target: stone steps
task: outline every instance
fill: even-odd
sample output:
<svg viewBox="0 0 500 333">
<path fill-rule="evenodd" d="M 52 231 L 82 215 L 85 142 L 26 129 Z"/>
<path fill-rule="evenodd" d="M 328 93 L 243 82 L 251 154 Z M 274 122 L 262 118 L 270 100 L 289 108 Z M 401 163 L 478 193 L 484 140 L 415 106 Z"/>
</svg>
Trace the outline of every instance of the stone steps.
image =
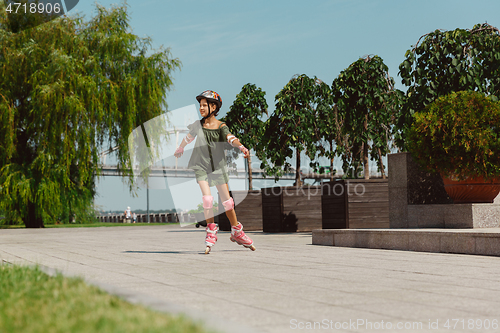
<svg viewBox="0 0 500 333">
<path fill-rule="evenodd" d="M 432 229 L 321 229 L 313 230 L 312 235 L 312 241 L 313 245 L 320 245 L 344 247 L 365 248 L 412 251 L 423 252 L 446 253 L 477 255 L 500 256 L 500 228 L 468 229 L 440 229 L 434 228 Z"/>
</svg>

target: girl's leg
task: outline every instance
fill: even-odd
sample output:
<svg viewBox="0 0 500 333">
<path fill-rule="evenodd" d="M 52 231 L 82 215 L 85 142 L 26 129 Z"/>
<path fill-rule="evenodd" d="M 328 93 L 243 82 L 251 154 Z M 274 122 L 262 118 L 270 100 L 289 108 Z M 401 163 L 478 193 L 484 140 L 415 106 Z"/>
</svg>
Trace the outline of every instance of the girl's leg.
<svg viewBox="0 0 500 333">
<path fill-rule="evenodd" d="M 210 188 L 207 181 L 198 181 L 201 190 L 203 195 L 203 200 L 204 214 L 206 222 L 207 222 L 205 243 L 206 245 L 205 254 L 210 253 L 212 246 L 216 244 L 217 238 L 218 226 L 214 223 L 213 208 L 213 198 L 211 194 Z"/>
<path fill-rule="evenodd" d="M 209 185 L 207 181 L 198 181 L 198 183 L 202 192 L 203 197 L 206 197 L 211 196 L 211 193 Z M 207 223 L 214 223 L 213 209 L 211 208 L 206 208 L 205 207 L 204 212 L 205 219 Z"/>
<path fill-rule="evenodd" d="M 229 193 L 228 184 L 223 184 L 221 185 L 217 185 L 218 192 L 220 196 L 220 199 L 223 203 L 231 198 Z M 232 227 L 238 225 L 237 217 L 234 209 L 228 211 L 226 211 L 226 215 L 228 218 Z"/>
<path fill-rule="evenodd" d="M 217 186 L 218 191 L 227 216 L 230 221 L 231 227 L 231 235 L 230 240 L 251 249 L 253 251 L 255 251 L 255 247 L 252 240 L 247 236 L 243 230 L 242 224 L 238 222 L 234 208 L 234 203 L 232 198 L 230 197 L 227 182 L 226 184 L 218 185 Z"/>
</svg>

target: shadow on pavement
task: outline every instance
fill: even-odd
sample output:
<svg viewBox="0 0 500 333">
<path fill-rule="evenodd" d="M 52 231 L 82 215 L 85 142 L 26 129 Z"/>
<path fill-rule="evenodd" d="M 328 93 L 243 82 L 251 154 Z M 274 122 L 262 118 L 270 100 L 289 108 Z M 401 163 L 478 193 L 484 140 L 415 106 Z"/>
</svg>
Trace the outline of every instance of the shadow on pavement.
<svg viewBox="0 0 500 333">
<path fill-rule="evenodd" d="M 203 252 L 197 251 L 123 251 L 123 253 L 135 253 L 154 254 L 201 254 L 205 255 L 204 250 Z M 237 249 L 233 250 L 219 250 L 216 252 L 232 252 L 245 250 L 247 249 Z"/>
</svg>

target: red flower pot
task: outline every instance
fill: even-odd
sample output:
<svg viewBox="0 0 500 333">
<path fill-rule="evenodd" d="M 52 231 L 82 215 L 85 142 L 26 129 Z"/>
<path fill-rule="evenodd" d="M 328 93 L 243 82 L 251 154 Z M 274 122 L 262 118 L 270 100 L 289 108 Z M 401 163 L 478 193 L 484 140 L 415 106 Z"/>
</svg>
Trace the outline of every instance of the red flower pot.
<svg viewBox="0 0 500 333">
<path fill-rule="evenodd" d="M 456 203 L 492 203 L 500 191 L 500 176 L 494 179 L 486 182 L 483 177 L 469 178 L 462 181 L 454 180 L 447 177 L 443 176 L 443 180 L 445 189 L 450 198 Z"/>
</svg>

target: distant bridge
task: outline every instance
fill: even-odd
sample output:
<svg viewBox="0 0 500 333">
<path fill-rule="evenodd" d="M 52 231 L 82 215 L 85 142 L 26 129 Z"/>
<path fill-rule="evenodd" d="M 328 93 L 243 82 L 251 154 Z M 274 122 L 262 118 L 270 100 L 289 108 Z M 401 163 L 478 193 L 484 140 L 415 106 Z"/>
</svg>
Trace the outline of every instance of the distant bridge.
<svg viewBox="0 0 500 333">
<path fill-rule="evenodd" d="M 195 178 L 194 170 L 183 167 L 153 167 L 150 171 L 150 177 L 170 177 L 191 178 Z M 119 170 L 118 170 L 116 165 L 102 165 L 100 176 L 123 176 Z M 230 179 L 248 179 L 247 171 L 243 169 L 228 169 L 228 175 Z M 301 179 L 329 179 L 331 175 L 327 174 L 305 173 L 301 173 Z M 252 179 L 274 179 L 274 176 L 264 177 L 264 171 L 260 169 L 252 169 Z M 278 178 L 281 180 L 295 180 L 295 172 L 291 173 L 286 173 Z"/>
<path fill-rule="evenodd" d="M 195 174 L 192 170 L 185 167 L 180 167 L 176 165 L 173 167 L 152 167 L 150 171 L 150 177 L 170 177 L 191 178 L 195 178 Z M 116 165 L 106 165 L 106 156 L 118 149 L 118 147 L 114 147 L 104 151 L 100 155 L 102 162 L 100 176 L 123 176 L 119 170 L 118 170 Z M 246 169 L 228 169 L 229 178 L 234 179 L 246 179 L 248 178 Z M 330 174 L 305 173 L 301 173 L 301 179 L 330 179 Z M 264 177 L 264 171 L 260 169 L 252 169 L 252 179 L 274 179 L 274 176 Z M 180 133 L 187 133 L 190 131 L 186 128 L 177 128 L 173 130 L 167 130 L 168 134 L 175 134 L 176 138 L 176 146 L 178 146 L 179 136 Z M 288 173 L 286 173 L 279 177 L 280 180 L 295 180 L 295 171 Z M 340 176 L 334 174 L 334 178 L 339 178 Z"/>
</svg>

